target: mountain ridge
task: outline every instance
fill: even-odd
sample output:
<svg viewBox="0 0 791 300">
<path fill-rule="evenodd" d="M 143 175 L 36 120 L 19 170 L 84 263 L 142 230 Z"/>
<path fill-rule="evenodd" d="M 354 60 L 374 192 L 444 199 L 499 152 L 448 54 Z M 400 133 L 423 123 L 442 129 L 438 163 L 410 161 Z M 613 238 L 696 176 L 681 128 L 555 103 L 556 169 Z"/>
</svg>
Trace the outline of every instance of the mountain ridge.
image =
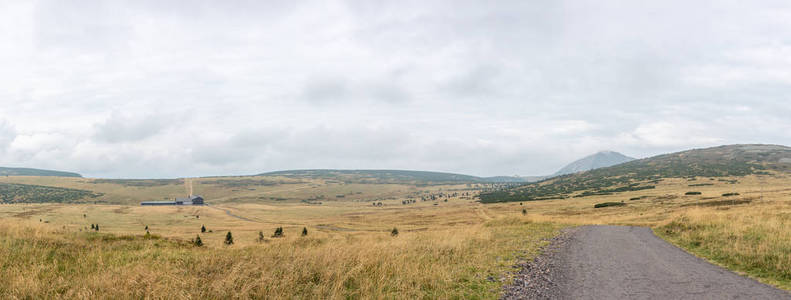
<svg viewBox="0 0 791 300">
<path fill-rule="evenodd" d="M 664 178 L 679 178 L 741 176 L 770 174 L 768 171 L 791 172 L 791 148 L 780 145 L 752 144 L 735 144 L 699 149 L 694 149 L 639 159 L 608 167 L 554 177 L 535 183 L 526 184 L 516 187 L 480 194 L 481 203 L 497 202 L 542 200 L 603 195 L 654 188 L 654 185 Z"/>
<path fill-rule="evenodd" d="M 385 169 L 297 169 L 295 170 L 285 170 L 266 172 L 257 174 L 254 176 L 271 176 L 304 177 L 334 179 L 344 176 L 363 176 L 394 181 L 419 181 L 442 182 L 459 182 L 482 183 L 521 183 L 536 180 L 532 177 L 510 176 L 498 176 L 482 177 L 470 175 L 446 172 L 409 170 Z"/>
<path fill-rule="evenodd" d="M 636 159 L 614 151 L 605 150 L 607 151 L 601 151 L 577 160 L 565 166 L 551 176 L 558 176 L 587 171 L 599 168 L 608 167 L 634 160 Z"/>
<path fill-rule="evenodd" d="M 83 177 L 81 174 L 72 172 L 61 171 L 41 169 L 29 168 L 18 168 L 4 167 L 0 167 L 0 176 L 47 176 L 70 177 Z"/>
</svg>

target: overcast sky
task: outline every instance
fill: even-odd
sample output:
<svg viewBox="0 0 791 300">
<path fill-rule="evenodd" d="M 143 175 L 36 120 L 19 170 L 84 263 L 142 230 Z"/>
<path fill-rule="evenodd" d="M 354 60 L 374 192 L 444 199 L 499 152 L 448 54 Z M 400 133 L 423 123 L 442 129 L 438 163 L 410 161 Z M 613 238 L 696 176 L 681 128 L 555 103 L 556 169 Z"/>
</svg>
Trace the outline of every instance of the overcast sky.
<svg viewBox="0 0 791 300">
<path fill-rule="evenodd" d="M 791 8 L 788 1 L 430 1 L 38 1 L 5 1 L 0 1 L 0 166 L 45 168 L 79 172 L 86 176 L 139 178 L 253 174 L 273 170 L 311 168 L 383 168 L 446 171 L 477 175 L 540 175 L 553 173 L 569 162 L 600 150 L 613 150 L 638 158 L 674 151 L 732 143 L 791 144 Z"/>
</svg>

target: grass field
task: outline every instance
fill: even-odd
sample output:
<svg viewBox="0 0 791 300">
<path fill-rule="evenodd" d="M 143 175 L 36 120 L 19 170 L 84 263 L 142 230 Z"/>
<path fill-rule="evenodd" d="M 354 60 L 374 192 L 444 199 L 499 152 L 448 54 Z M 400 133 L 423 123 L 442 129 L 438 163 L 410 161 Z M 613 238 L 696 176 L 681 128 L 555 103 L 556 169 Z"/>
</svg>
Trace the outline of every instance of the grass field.
<svg viewBox="0 0 791 300">
<path fill-rule="evenodd" d="M 515 262 L 536 255 L 539 248 L 562 227 L 584 224 L 613 224 L 650 226 L 659 235 L 697 255 L 782 288 L 791 289 L 791 228 L 791 192 L 788 176 L 750 176 L 734 178 L 681 178 L 660 180 L 654 189 L 559 200 L 481 204 L 461 195 L 472 191 L 468 185 L 418 186 L 403 184 L 346 184 L 311 181 L 270 184 L 258 178 L 246 178 L 242 181 L 193 183 L 195 191 L 206 194 L 210 206 L 158 207 L 105 204 L 0 204 L 0 265 L 0 294 L 3 298 L 86 297 L 99 295 L 113 297 L 215 298 L 227 295 L 238 297 L 369 298 L 496 298 Z M 184 181 L 153 185 L 102 183 L 106 189 L 98 191 L 114 197 L 140 190 L 150 198 L 159 191 L 185 192 Z M 460 194 L 423 202 L 419 197 L 442 192 Z M 76 188 L 89 184 L 77 178 L 68 183 L 53 181 L 63 187 Z M 193 247 L 189 241 L 200 234 L 205 247 Z M 223 242 L 228 231 L 232 232 L 235 244 L 226 247 Z M 275 228 L 283 226 L 285 238 L 271 238 Z M 594 208 L 597 203 L 620 202 L 626 205 Z M 144 239 L 146 225 L 154 238 Z M 99 232 L 89 230 L 91 224 L 100 224 Z M 304 227 L 310 232 L 305 238 L 299 235 Z M 400 232 L 395 238 L 390 233 L 394 227 Z M 401 204 L 406 199 L 418 200 L 412 204 Z M 258 241 L 260 231 L 267 238 Z M 201 225 L 210 231 L 201 234 Z M 693 190 L 701 195 L 685 195 Z M 114 192 L 108 186 L 119 186 Z M 247 186 L 243 191 L 229 192 Z"/>
<path fill-rule="evenodd" d="M 264 298 L 496 298 L 518 259 L 530 259 L 563 225 L 546 222 L 533 222 L 516 211 L 497 211 L 459 196 L 423 202 L 410 194 L 390 194 L 399 186 L 390 185 L 372 197 L 383 206 L 344 197 L 316 205 L 294 200 L 262 200 L 257 203 L 224 201 L 209 206 L 147 207 L 128 205 L 63 204 L 0 204 L 0 266 L 0 295 L 4 298 L 101 297 L 116 298 L 183 298 L 257 297 Z M 275 228 L 283 226 L 285 238 L 271 238 Z M 353 190 L 367 193 L 377 186 L 354 186 Z M 233 233 L 234 245 L 223 244 L 228 231 Z M 189 241 L 199 235 L 204 247 L 195 247 Z M 416 203 L 404 205 L 401 201 L 409 198 L 418 199 Z M 99 232 L 90 230 L 90 224 L 99 224 Z M 144 238 L 146 225 L 153 238 Z M 449 187 L 431 187 L 426 193 Z M 390 233 L 394 227 L 400 232 L 396 237 Z M 301 236 L 302 228 L 307 228 L 308 236 Z M 266 238 L 259 242 L 259 232 L 263 232 Z M 209 230 L 201 234 L 201 225 Z"/>
<path fill-rule="evenodd" d="M 72 203 L 136 205 L 144 201 L 154 201 L 171 199 L 189 194 L 188 182 L 192 184 L 193 191 L 211 200 L 213 204 L 232 203 L 258 203 L 271 201 L 286 202 L 310 201 L 315 202 L 331 202 L 335 201 L 352 202 L 380 201 L 412 197 L 421 194 L 473 189 L 473 185 L 453 183 L 449 184 L 438 183 L 429 185 L 404 182 L 400 183 L 348 183 L 336 180 L 305 178 L 299 179 L 277 176 L 215 177 L 183 179 L 115 180 L 68 177 L 1 176 L 0 183 L 13 184 L 36 185 L 88 191 L 100 196 L 90 197 L 68 202 Z"/>
</svg>

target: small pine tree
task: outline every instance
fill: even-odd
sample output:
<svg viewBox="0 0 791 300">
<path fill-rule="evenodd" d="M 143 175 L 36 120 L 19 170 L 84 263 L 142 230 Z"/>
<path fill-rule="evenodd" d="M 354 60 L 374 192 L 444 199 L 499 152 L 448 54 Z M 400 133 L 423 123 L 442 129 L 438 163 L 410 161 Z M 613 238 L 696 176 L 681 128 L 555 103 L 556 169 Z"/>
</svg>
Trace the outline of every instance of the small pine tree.
<svg viewBox="0 0 791 300">
<path fill-rule="evenodd" d="M 522 209 L 522 214 L 524 215 L 528 214 L 527 213 L 526 209 Z"/>
<path fill-rule="evenodd" d="M 308 235 L 308 231 L 306 227 L 303 227 L 303 230 L 301 235 L 303 236 L 307 236 Z"/>
<path fill-rule="evenodd" d="M 202 225 L 201 229 L 201 233 L 205 233 L 206 232 L 206 228 L 205 225 Z"/>
<path fill-rule="evenodd" d="M 391 232 L 391 236 L 398 236 L 399 232 L 397 228 L 394 227 Z"/>
<path fill-rule="evenodd" d="M 224 243 L 227 245 L 231 245 L 235 242 L 233 242 L 233 238 L 231 232 L 229 231 L 226 236 L 225 239 Z"/>
<path fill-rule="evenodd" d="M 147 232 L 149 229 L 149 228 L 146 224 L 145 229 Z"/>
<path fill-rule="evenodd" d="M 199 235 L 197 235 L 195 240 L 194 241 L 194 245 L 198 247 L 204 246 L 203 245 L 202 241 Z M 230 232 L 229 233 L 230 235 Z"/>
<path fill-rule="evenodd" d="M 283 232 L 283 228 L 281 227 L 277 227 L 273 235 L 273 237 L 282 237 L 284 236 Z"/>
<path fill-rule="evenodd" d="M 261 231 L 259 231 L 258 242 L 263 242 L 265 238 L 263 232 Z"/>
<path fill-rule="evenodd" d="M 93 230 L 95 229 L 95 225 L 93 224 L 91 224 L 91 228 L 90 226 L 91 230 Z"/>
<path fill-rule="evenodd" d="M 99 231 L 99 226 L 97 223 L 95 226 L 95 231 Z"/>
</svg>

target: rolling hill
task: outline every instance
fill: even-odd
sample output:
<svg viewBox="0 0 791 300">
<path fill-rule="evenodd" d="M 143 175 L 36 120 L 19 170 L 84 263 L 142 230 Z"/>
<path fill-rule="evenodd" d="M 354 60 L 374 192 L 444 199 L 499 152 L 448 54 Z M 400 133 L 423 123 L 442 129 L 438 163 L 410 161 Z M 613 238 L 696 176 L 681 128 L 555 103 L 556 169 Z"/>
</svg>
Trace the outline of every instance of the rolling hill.
<svg viewBox="0 0 791 300">
<path fill-rule="evenodd" d="M 481 201 L 486 203 L 497 202 L 542 200 L 599 195 L 607 195 L 620 192 L 650 189 L 663 178 L 674 178 L 743 176 L 755 174 L 769 174 L 769 171 L 786 172 L 791 171 L 791 148 L 777 145 L 730 145 L 701 149 L 696 149 L 631 161 L 609 167 L 555 177 L 540 182 L 522 185 L 517 187 L 480 194 Z"/>
<path fill-rule="evenodd" d="M 0 176 L 48 176 L 71 177 L 83 177 L 80 174 L 71 172 L 58 171 L 38 169 L 28 168 L 14 168 L 0 167 Z"/>
<path fill-rule="evenodd" d="M 352 170 L 330 169 L 309 169 L 305 170 L 291 170 L 277 171 L 258 174 L 257 176 L 279 176 L 295 178 L 302 178 L 323 179 L 338 180 L 352 183 L 410 183 L 421 182 L 444 183 L 463 183 L 494 182 L 528 182 L 524 177 L 509 176 L 479 177 L 475 176 L 451 173 L 424 171 L 402 170 Z"/>
<path fill-rule="evenodd" d="M 620 153 L 612 151 L 602 151 L 573 162 L 562 168 L 552 176 L 557 176 L 582 172 L 600 168 L 608 167 L 630 161 L 634 160 L 634 158 L 626 156 Z"/>
<path fill-rule="evenodd" d="M 73 203 L 78 200 L 93 199 L 102 196 L 102 194 L 86 190 L 37 185 L 6 183 L 0 183 L 0 203 L 6 204 L 11 203 Z"/>
</svg>

